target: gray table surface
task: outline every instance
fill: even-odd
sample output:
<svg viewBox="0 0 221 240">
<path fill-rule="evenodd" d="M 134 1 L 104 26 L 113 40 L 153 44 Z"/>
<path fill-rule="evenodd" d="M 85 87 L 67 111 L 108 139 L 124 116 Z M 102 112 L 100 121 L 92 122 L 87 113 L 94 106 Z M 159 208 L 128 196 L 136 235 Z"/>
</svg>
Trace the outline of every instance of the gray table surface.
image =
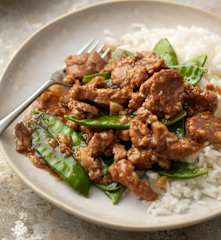
<svg viewBox="0 0 221 240">
<path fill-rule="evenodd" d="M 116 231 L 107 229 L 90 224 L 71 216 L 42 199 L 26 186 L 21 181 L 6 164 L 3 157 L 0 152 L 0 240 L 75 240 L 79 239 L 86 240 L 100 240 L 109 239 L 120 240 L 124 239 L 129 240 L 170 240 L 174 239 L 181 240 L 195 239 L 208 240 L 221 240 L 221 217 L 215 219 L 208 222 L 184 229 L 152 233 L 133 233 Z M 44 24 L 58 16 L 84 6 L 86 4 L 100 1 L 96 0 L 15 0 L 0 0 L 0 73 L 9 60 L 13 53 L 24 40 L 32 33 L 38 29 Z M 177 2 L 186 3 L 221 15 L 221 0 L 177 0 Z"/>
</svg>

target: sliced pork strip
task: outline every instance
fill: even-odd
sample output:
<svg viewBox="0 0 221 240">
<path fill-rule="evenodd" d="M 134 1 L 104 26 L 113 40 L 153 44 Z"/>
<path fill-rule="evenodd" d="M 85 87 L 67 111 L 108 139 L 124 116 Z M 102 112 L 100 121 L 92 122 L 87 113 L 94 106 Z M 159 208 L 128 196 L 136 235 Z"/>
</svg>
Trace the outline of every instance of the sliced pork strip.
<svg viewBox="0 0 221 240">
<path fill-rule="evenodd" d="M 114 142 L 115 138 L 112 130 L 108 130 L 110 131 L 104 131 L 97 133 L 96 132 L 90 140 L 88 144 L 88 148 L 89 154 L 90 156 L 97 157 L 103 155 L 107 149 L 107 148 L 111 148 Z"/>
<path fill-rule="evenodd" d="M 142 53 L 138 53 L 129 57 L 120 59 L 114 65 L 112 62 L 112 73 L 111 77 L 112 77 L 113 84 L 117 85 L 121 87 L 129 86 L 129 85 L 134 89 L 138 89 L 143 82 L 151 75 L 156 71 L 159 71 L 160 69 L 165 67 L 165 65 L 164 60 L 159 57 L 156 53 L 150 52 L 144 52 Z"/>
<path fill-rule="evenodd" d="M 129 130 L 127 129 L 125 130 L 118 130 L 116 133 L 118 138 L 123 141 L 129 141 L 130 139 Z"/>
<path fill-rule="evenodd" d="M 147 180 L 141 179 L 138 176 L 135 171 L 134 167 L 131 162 L 128 161 L 124 159 L 120 160 L 121 161 L 116 162 L 109 167 L 109 171 L 111 176 L 114 181 L 118 182 L 127 187 L 130 191 L 134 193 L 141 198 L 148 201 L 152 201 L 156 199 L 157 198 L 157 194 L 152 190 Z"/>
<path fill-rule="evenodd" d="M 181 138 L 183 139 L 177 139 L 177 141 L 172 142 L 168 144 L 167 148 L 167 152 L 165 152 L 165 153 L 168 158 L 168 159 L 175 160 L 182 160 L 187 157 L 193 154 L 198 152 L 201 149 L 202 145 L 190 139 L 186 138 Z"/>
<path fill-rule="evenodd" d="M 77 149 L 75 154 L 76 158 L 86 170 L 88 173 L 90 179 L 95 182 L 99 182 L 101 180 L 102 176 L 101 163 L 99 159 L 93 157 L 89 154 L 88 147 L 81 147 Z"/>
<path fill-rule="evenodd" d="M 149 144 L 151 140 L 151 132 L 148 127 L 146 123 L 144 123 L 136 118 L 135 118 L 131 120 L 130 125 L 129 133 L 132 144 L 137 147 L 147 147 Z"/>
<path fill-rule="evenodd" d="M 89 115 L 90 116 L 95 116 L 97 115 L 99 111 L 96 107 L 91 105 L 87 103 L 81 102 L 76 100 L 70 99 L 67 105 L 72 115 L 73 115 L 78 118 L 85 118 Z"/>
<path fill-rule="evenodd" d="M 127 151 L 125 149 L 124 145 L 120 144 L 114 144 L 113 149 L 114 161 L 118 161 L 122 159 L 125 159 L 127 155 Z"/>
<path fill-rule="evenodd" d="M 216 110 L 218 102 L 217 94 L 211 91 L 207 90 L 201 89 L 197 86 L 186 85 L 185 88 L 184 100 L 188 113 L 189 116 L 192 116 L 196 114 L 196 113 L 208 111 L 212 113 Z"/>
<path fill-rule="evenodd" d="M 35 107 L 41 111 L 47 112 L 53 115 L 62 116 L 65 114 L 66 114 L 66 109 L 62 106 L 60 102 L 60 97 L 62 97 L 55 92 L 48 90 L 41 94 L 41 95 L 34 104 Z"/>
<path fill-rule="evenodd" d="M 150 125 L 151 121 L 155 121 L 157 118 L 153 115 L 146 109 L 142 107 L 143 108 L 139 108 L 135 117 L 131 120 L 130 125 L 129 133 L 132 144 L 136 147 L 147 147 L 150 145 L 152 134 L 150 129 L 148 125 L 149 123 Z"/>
<path fill-rule="evenodd" d="M 16 144 L 16 151 L 18 151 L 20 153 L 28 153 L 30 151 L 32 143 L 31 133 L 25 126 L 23 122 L 21 122 L 17 124 L 15 128 Z"/>
<path fill-rule="evenodd" d="M 171 118 L 177 115 L 182 109 L 182 105 L 184 93 L 184 88 L 183 79 L 180 74 L 176 71 L 171 69 L 165 69 L 167 70 L 162 70 L 156 73 L 149 79 L 141 85 L 140 90 L 141 94 L 146 97 L 145 103 L 142 105 L 146 108 L 154 114 L 155 114 L 159 117 L 163 118 Z"/>
<path fill-rule="evenodd" d="M 137 147 L 131 147 L 127 152 L 127 157 L 128 161 L 130 161 L 136 168 L 141 169 L 149 169 L 152 167 L 152 163 L 153 165 L 155 159 L 152 159 L 153 154 L 152 153 L 150 150 L 135 148 Z"/>
<path fill-rule="evenodd" d="M 106 81 L 105 83 L 105 78 L 101 76 L 97 76 L 95 77 L 85 85 L 92 87 L 90 88 L 106 88 L 107 86 Z"/>
<path fill-rule="evenodd" d="M 133 90 L 132 89 L 130 86 L 126 86 L 128 87 L 125 87 L 121 89 L 117 89 L 116 93 L 114 93 L 111 97 L 111 101 L 118 103 L 122 105 L 127 106 L 129 101 L 131 98 Z"/>
<path fill-rule="evenodd" d="M 142 94 L 138 92 L 134 92 L 133 94 L 132 92 L 131 98 L 128 105 L 128 108 L 133 110 L 134 111 L 135 111 L 142 106 L 143 101 L 144 103 L 145 98 Z"/>
<path fill-rule="evenodd" d="M 212 114 L 209 112 L 204 112 L 196 115 L 190 118 L 188 118 L 186 126 L 188 135 L 193 139 L 199 142 L 200 143 L 206 142 L 207 141 L 219 148 L 221 147 L 221 118 L 216 117 Z"/>
<path fill-rule="evenodd" d="M 66 71 L 67 75 L 65 79 L 65 82 L 70 83 L 74 83 L 76 79 L 81 79 L 84 75 L 88 74 L 92 74 L 103 69 L 106 63 L 97 52 L 93 52 L 91 53 L 83 53 L 79 55 L 73 55 L 68 57 L 65 61 L 66 67 Z"/>
<path fill-rule="evenodd" d="M 108 89 L 100 88 L 102 89 L 93 88 L 87 85 L 81 86 L 77 85 L 73 85 L 73 86 L 69 91 L 68 96 L 76 100 L 88 102 L 92 102 L 103 105 L 109 105 L 110 103 L 110 99 L 113 94 L 118 90 L 114 89 Z"/>
<path fill-rule="evenodd" d="M 174 133 L 169 132 L 169 131 L 165 125 L 158 121 L 154 121 L 151 126 L 152 130 L 152 150 L 155 155 L 158 159 L 157 161 L 162 163 L 172 160 L 182 160 L 188 156 L 195 153 L 199 150 L 201 146 L 199 144 L 192 140 L 187 138 L 183 138 L 179 139 Z"/>
</svg>

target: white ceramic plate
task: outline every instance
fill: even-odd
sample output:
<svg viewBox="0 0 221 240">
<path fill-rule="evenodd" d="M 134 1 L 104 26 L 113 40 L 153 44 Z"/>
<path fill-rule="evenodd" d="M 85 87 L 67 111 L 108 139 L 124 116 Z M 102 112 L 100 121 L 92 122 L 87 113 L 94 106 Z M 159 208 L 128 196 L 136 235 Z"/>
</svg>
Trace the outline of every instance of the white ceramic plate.
<svg viewBox="0 0 221 240">
<path fill-rule="evenodd" d="M 164 2 L 150 1 L 115 1 L 108 3 L 97 5 L 72 13 L 53 22 L 48 25 L 34 35 L 22 46 L 8 66 L 2 78 L 0 90 L 0 118 L 11 110 L 34 91 L 33 90 L 49 78 L 50 74 L 63 66 L 63 59 L 71 53 L 76 51 L 92 37 L 103 39 L 103 29 L 109 29 L 118 34 L 128 31 L 131 23 L 144 23 L 150 27 L 174 27 L 178 24 L 188 26 L 194 25 L 208 28 L 221 35 L 221 20 L 216 17 L 204 12 L 184 6 Z M 91 222 L 110 227 L 119 229 L 141 231 L 150 231 L 175 228 L 194 224 L 215 216 L 221 213 L 221 203 L 211 201 L 210 208 L 195 208 L 187 214 L 176 216 L 152 218 L 146 214 L 146 206 L 131 196 L 126 197 L 119 205 L 113 206 L 109 200 L 100 192 L 93 190 L 89 199 L 80 196 L 63 183 L 59 181 L 45 171 L 35 168 L 32 163 L 25 157 L 15 152 L 15 148 L 13 132 L 13 126 L 11 126 L 1 138 L 1 148 L 5 155 L 5 157 L 16 172 L 29 186 L 43 197 L 59 207 L 75 215 Z"/>
</svg>

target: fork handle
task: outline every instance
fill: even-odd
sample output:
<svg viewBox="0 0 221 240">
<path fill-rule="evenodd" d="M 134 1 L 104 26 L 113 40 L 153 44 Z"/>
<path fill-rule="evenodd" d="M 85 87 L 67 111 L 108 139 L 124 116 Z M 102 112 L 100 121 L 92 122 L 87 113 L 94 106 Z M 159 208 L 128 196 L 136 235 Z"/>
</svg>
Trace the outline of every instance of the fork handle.
<svg viewBox="0 0 221 240">
<path fill-rule="evenodd" d="M 29 106 L 41 93 L 53 84 L 56 83 L 51 80 L 47 80 L 49 81 L 44 82 L 44 84 L 39 87 L 31 96 L 16 108 L 2 119 L 0 121 L 0 135 L 4 132 L 13 121 Z"/>
</svg>

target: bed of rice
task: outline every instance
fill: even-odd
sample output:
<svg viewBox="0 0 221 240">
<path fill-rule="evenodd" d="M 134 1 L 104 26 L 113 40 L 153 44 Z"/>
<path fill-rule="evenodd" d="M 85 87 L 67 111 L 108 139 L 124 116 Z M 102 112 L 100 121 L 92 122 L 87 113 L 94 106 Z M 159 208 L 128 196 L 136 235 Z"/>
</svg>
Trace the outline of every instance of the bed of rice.
<svg viewBox="0 0 221 240">
<path fill-rule="evenodd" d="M 162 38 L 168 38 L 174 47 L 175 49 L 180 63 L 184 62 L 200 54 L 208 54 L 207 66 L 208 72 L 203 78 L 200 83 L 201 87 L 205 87 L 208 82 L 214 83 L 216 85 L 221 86 L 221 37 L 213 33 L 206 29 L 193 26 L 189 28 L 189 27 L 178 26 L 175 28 L 157 28 L 151 29 L 142 24 L 132 24 L 130 32 L 125 34 L 119 38 L 115 36 L 111 31 L 105 30 L 106 43 L 115 46 L 132 51 L 152 50 L 154 45 Z M 156 216 L 162 216 L 174 214 L 185 214 L 193 205 L 198 204 L 202 205 L 206 204 L 205 198 L 211 198 L 220 201 L 221 199 L 221 153 L 209 145 L 205 145 L 204 149 L 196 155 L 188 158 L 187 161 L 194 162 L 200 167 L 204 167 L 209 169 L 209 174 L 206 176 L 196 178 L 188 180 L 177 181 L 170 181 L 168 182 L 166 191 L 162 193 L 160 198 L 156 201 L 148 204 L 147 213 Z M 158 176 L 157 174 L 149 171 L 147 173 L 150 181 L 154 181 Z M 221 98 L 219 97 L 220 101 L 216 114 L 221 117 Z"/>
</svg>

